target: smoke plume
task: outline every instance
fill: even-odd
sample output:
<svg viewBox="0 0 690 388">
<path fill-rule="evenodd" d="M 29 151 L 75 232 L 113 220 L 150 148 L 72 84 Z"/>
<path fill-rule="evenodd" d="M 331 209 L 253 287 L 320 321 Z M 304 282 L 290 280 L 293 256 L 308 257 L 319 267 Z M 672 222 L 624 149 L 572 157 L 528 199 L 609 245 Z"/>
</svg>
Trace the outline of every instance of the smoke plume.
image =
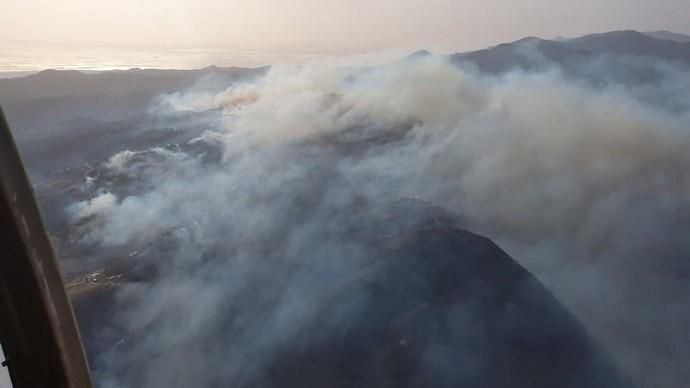
<svg viewBox="0 0 690 388">
<path fill-rule="evenodd" d="M 655 67 L 664 80 L 630 85 L 601 70 L 606 84 L 570 76 L 553 67 L 543 71 L 485 75 L 428 55 L 375 67 L 351 67 L 322 64 L 274 67 L 257 80 L 231 84 L 220 92 L 199 86 L 160 97 L 148 114 L 159 116 L 215 111 L 212 129 L 188 143 L 146 150 L 123 150 L 104 163 L 94 199 L 70 207 L 81 244 L 135 252 L 147 281 L 126 283 L 116 294 L 116 318 L 106 334 L 128 338 L 103 355 L 95 367 L 102 387 L 118 387 L 133 382 L 143 388 L 209 386 L 225 380 L 239 385 L 262 373 L 270 356 L 311 320 L 322 319 L 333 329 L 346 325 L 352 305 L 343 304 L 322 317 L 334 271 L 346 278 L 367 270 L 358 246 L 338 237 L 357 219 L 376 212 L 380 205 L 411 197 L 436 204 L 459 214 L 467 228 L 490 237 L 547 285 L 641 387 L 679 387 L 690 379 L 690 309 L 690 261 L 690 117 L 688 85 L 688 73 L 665 65 Z M 589 70 L 605 67 L 593 60 Z"/>
</svg>

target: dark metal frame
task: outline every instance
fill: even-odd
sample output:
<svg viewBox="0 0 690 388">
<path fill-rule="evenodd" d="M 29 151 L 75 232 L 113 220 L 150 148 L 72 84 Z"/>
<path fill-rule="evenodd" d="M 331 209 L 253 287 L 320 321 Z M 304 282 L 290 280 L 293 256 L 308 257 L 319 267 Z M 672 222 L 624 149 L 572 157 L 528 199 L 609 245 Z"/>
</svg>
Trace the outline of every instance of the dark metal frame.
<svg viewBox="0 0 690 388">
<path fill-rule="evenodd" d="M 64 287 L 63 280 L 30 183 L 4 115 L 0 108 L 0 338 L 14 388 L 90 388 L 91 384 L 88 366 L 72 308 Z"/>
</svg>

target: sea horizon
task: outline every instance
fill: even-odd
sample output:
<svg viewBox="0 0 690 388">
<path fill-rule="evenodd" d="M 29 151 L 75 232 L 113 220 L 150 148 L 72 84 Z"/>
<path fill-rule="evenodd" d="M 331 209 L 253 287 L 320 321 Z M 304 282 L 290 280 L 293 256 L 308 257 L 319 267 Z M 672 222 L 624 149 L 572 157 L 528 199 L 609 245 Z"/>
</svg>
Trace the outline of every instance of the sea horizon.
<svg viewBox="0 0 690 388">
<path fill-rule="evenodd" d="M 370 64 L 384 61 L 409 51 L 412 49 L 396 49 L 365 52 L 340 52 L 321 50 L 289 49 L 281 48 L 236 49 L 220 48 L 143 48 L 74 46 L 56 47 L 15 44 L 0 46 L 0 78 L 15 78 L 27 76 L 46 70 L 75 70 L 87 73 L 94 73 L 118 70 L 147 69 L 193 70 L 211 66 L 253 68 L 279 64 L 300 64 L 322 60 L 333 60 L 356 59 L 358 63 Z"/>
</svg>

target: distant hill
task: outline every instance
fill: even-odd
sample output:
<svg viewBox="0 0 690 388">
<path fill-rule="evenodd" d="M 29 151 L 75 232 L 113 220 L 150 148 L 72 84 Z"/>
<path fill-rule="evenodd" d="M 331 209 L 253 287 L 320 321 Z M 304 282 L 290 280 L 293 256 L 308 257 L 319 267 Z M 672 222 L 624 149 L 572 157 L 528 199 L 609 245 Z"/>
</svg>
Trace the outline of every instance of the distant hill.
<svg viewBox="0 0 690 388">
<path fill-rule="evenodd" d="M 250 75 L 260 73 L 263 69 L 229 68 L 211 66 L 196 70 L 169 70 L 147 69 L 116 70 L 97 73 L 85 73 L 74 70 L 45 70 L 35 74 L 20 78 L 0 79 L 0 103 L 6 103 L 12 101 L 79 95 L 86 95 L 106 92 L 111 95 L 118 95 L 144 93 L 158 93 L 177 90 L 190 86 L 202 76 L 207 75 L 228 76 L 233 77 Z"/>
<path fill-rule="evenodd" d="M 481 71 L 491 73 L 500 73 L 516 68 L 527 70 L 535 70 L 554 64 L 560 65 L 566 72 L 576 71 L 582 61 L 601 55 L 606 55 L 612 57 L 633 57 L 648 58 L 690 65 L 690 42 L 682 42 L 677 40 L 661 39 L 635 31 L 614 31 L 612 32 L 586 35 L 580 38 L 552 40 L 530 37 L 481 50 L 454 54 L 450 55 L 451 60 L 458 64 L 473 64 Z"/>
<path fill-rule="evenodd" d="M 588 58 L 592 55 L 589 51 L 570 47 L 564 43 L 533 37 L 529 37 L 510 43 L 502 44 L 489 48 L 472 52 L 452 54 L 450 58 L 455 63 L 469 62 L 477 66 L 480 70 L 491 73 L 500 73 L 515 68 L 520 68 L 526 70 L 541 67 L 550 62 L 565 65 L 570 61 Z"/>
<path fill-rule="evenodd" d="M 681 62 L 690 64 L 690 43 L 685 43 L 662 39 L 658 39 L 636 31 L 616 31 L 604 33 L 587 35 L 582 37 L 568 40 L 563 43 L 570 47 L 582 49 L 598 54 L 608 54 L 647 57 L 651 57 L 658 59 Z"/>
<path fill-rule="evenodd" d="M 71 70 L 45 70 L 35 74 L 20 78 L 0 79 L 0 103 L 13 126 L 15 135 L 20 143 L 27 137 L 44 136 L 50 129 L 63 127 L 73 128 L 75 119 L 82 121 L 112 122 L 137 116 L 145 113 L 153 99 L 164 93 L 170 93 L 189 88 L 206 77 L 212 77 L 217 85 L 226 86 L 238 80 L 249 79 L 264 73 L 266 68 L 249 69 L 245 68 L 223 68 L 212 66 L 197 70 L 167 70 L 137 69 L 110 71 L 99 73 L 87 73 Z"/>
<path fill-rule="evenodd" d="M 658 39 L 662 39 L 669 40 L 682 43 L 686 43 L 690 42 L 690 35 L 689 35 L 667 31 L 653 31 L 651 32 L 644 32 L 644 34 L 652 37 Z"/>
</svg>

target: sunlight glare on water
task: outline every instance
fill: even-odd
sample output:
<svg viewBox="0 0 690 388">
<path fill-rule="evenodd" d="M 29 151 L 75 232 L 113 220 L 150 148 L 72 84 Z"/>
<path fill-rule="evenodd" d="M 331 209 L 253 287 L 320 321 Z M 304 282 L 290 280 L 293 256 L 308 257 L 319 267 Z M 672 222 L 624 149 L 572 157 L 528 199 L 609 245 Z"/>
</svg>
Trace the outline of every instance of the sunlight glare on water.
<svg viewBox="0 0 690 388">
<path fill-rule="evenodd" d="M 228 49 L 164 49 L 78 47 L 79 46 L 51 47 L 29 46 L 17 45 L 13 46 L 0 46 L 0 77 L 9 77 L 26 75 L 46 69 L 91 71 L 124 70 L 132 68 L 157 69 L 197 69 L 212 65 L 221 66 L 256 67 L 278 63 L 300 63 L 329 54 L 295 50 L 279 49 L 234 50 Z"/>
<path fill-rule="evenodd" d="M 0 78 L 13 78 L 29 75 L 46 69 L 63 70 L 75 70 L 85 72 L 96 72 L 114 70 L 126 70 L 134 68 L 149 69 L 198 69 L 213 65 L 221 67 L 257 67 L 280 64 L 297 64 L 325 60 L 345 64 L 372 65 L 395 60 L 412 52 L 409 48 L 378 50 L 368 52 L 328 51 L 312 51 L 300 49 L 231 49 L 209 48 L 156 48 L 152 49 L 100 47 L 61 46 L 0 45 Z"/>
</svg>

